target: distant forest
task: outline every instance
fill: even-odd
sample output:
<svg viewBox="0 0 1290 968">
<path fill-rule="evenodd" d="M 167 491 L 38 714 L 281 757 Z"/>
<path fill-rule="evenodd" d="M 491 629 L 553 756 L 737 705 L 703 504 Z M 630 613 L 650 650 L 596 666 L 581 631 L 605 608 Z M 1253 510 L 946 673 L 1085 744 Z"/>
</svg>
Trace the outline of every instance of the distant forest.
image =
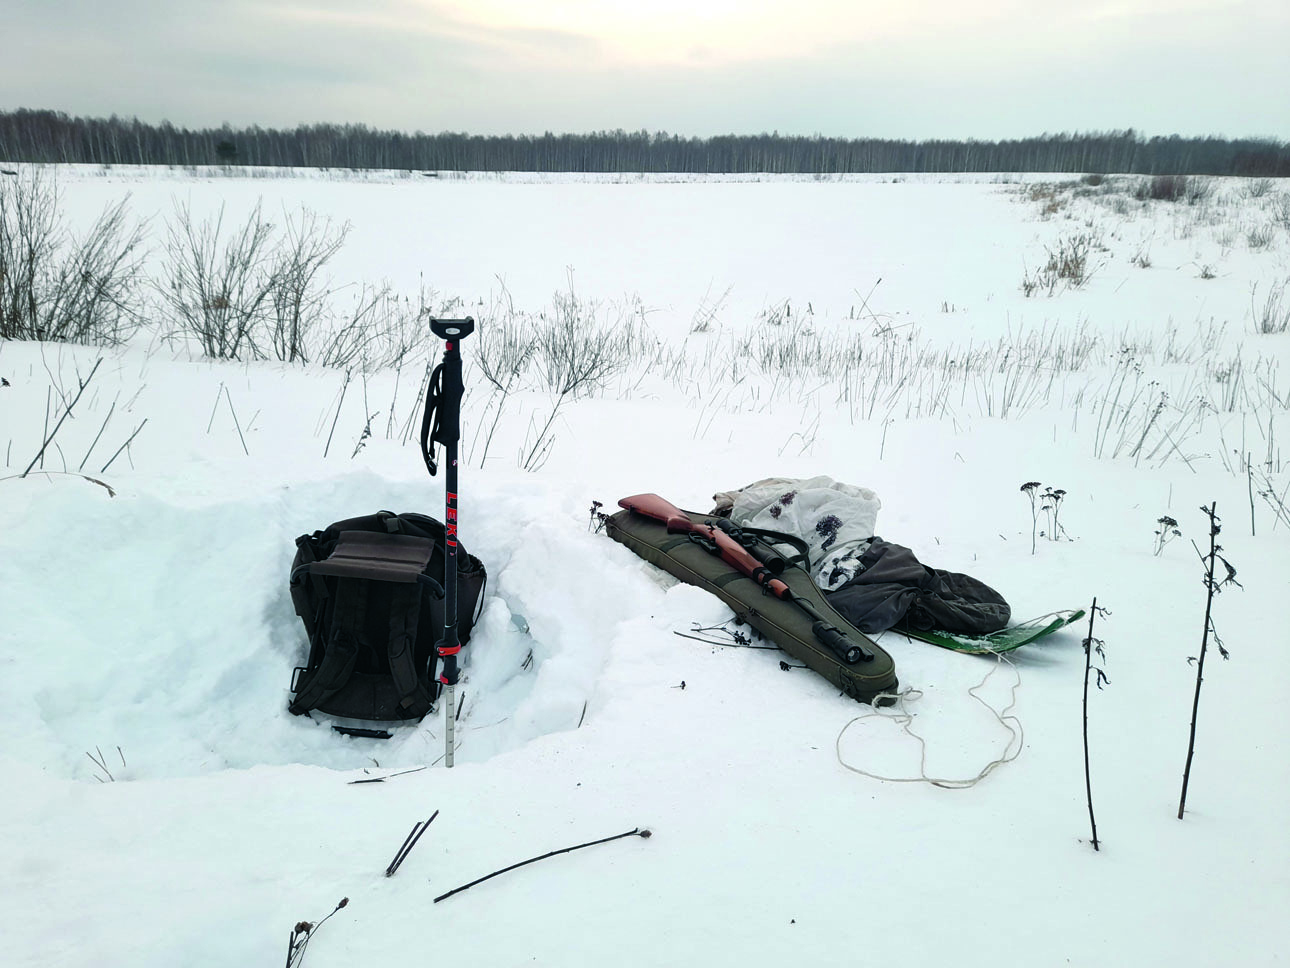
<svg viewBox="0 0 1290 968">
<path fill-rule="evenodd" d="M 463 133 L 409 134 L 357 125 L 314 124 L 285 129 L 219 127 L 192 129 L 120 118 L 80 118 L 53 111 L 22 109 L 0 113 L 0 162 L 172 165 L 226 165 L 466 171 L 746 173 L 983 172 L 1063 172 L 1290 176 L 1290 143 L 1260 138 L 1144 137 L 1132 130 L 1079 134 L 1055 134 L 1003 141 L 852 139 L 771 134 L 682 137 L 663 133 L 608 131 L 584 134 L 480 136 Z"/>
</svg>

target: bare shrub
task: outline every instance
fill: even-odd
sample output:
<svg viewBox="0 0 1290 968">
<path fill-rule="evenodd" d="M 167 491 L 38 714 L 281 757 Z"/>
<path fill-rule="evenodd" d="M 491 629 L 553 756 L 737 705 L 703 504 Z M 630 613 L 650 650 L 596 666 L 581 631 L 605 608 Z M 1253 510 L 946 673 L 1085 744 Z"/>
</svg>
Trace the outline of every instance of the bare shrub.
<svg viewBox="0 0 1290 968">
<path fill-rule="evenodd" d="M 1140 200 L 1154 200 L 1175 202 L 1186 196 L 1188 176 L 1178 175 L 1157 175 L 1139 183 L 1135 195 Z"/>
<path fill-rule="evenodd" d="M 690 333 L 695 334 L 708 333 L 717 319 L 717 315 L 731 292 L 732 287 L 727 287 L 720 297 L 714 300 L 710 300 L 711 291 L 706 292 L 692 318 Z"/>
<path fill-rule="evenodd" d="M 1270 216 L 1273 222 L 1290 231 L 1290 192 L 1282 192 L 1270 199 Z"/>
<path fill-rule="evenodd" d="M 283 237 L 275 251 L 269 273 L 272 279 L 271 298 L 270 342 L 277 359 L 287 362 L 308 362 L 308 335 L 310 329 L 324 314 L 329 293 L 318 278 L 322 268 L 342 246 L 349 229 L 349 223 L 334 229 L 330 221 L 303 208 L 297 221 L 288 215 L 284 220 Z"/>
<path fill-rule="evenodd" d="M 1041 291 L 1051 296 L 1062 282 L 1068 290 L 1081 288 L 1088 282 L 1096 268 L 1090 266 L 1089 258 L 1093 250 L 1101 248 L 1100 236 L 1095 232 L 1086 232 L 1059 239 L 1055 248 L 1046 247 L 1048 259 L 1044 265 L 1033 272 L 1028 271 L 1024 274 L 1021 288 L 1027 297 Z"/>
<path fill-rule="evenodd" d="M 484 378 L 491 387 L 489 399 L 479 425 L 481 429 L 488 420 L 478 466 L 483 467 L 499 423 L 513 391 L 519 387 L 531 363 L 536 338 L 526 319 L 518 316 L 509 293 L 503 286 L 502 294 L 504 305 L 490 309 L 487 320 L 479 326 L 477 349 L 474 359 Z M 491 421 L 487 419 L 491 410 Z"/>
<path fill-rule="evenodd" d="M 1267 248 L 1272 242 L 1275 235 L 1274 227 L 1270 223 L 1250 228 L 1246 233 L 1246 241 L 1249 249 L 1256 250 Z"/>
<path fill-rule="evenodd" d="M 572 290 L 555 294 L 552 315 L 543 319 L 534 343 L 535 365 L 544 384 L 553 394 L 575 398 L 602 388 L 609 377 L 626 366 L 632 357 L 623 341 L 631 336 L 623 326 L 603 325 L 599 318 L 599 306 L 582 301 Z"/>
<path fill-rule="evenodd" d="M 1260 199 L 1266 196 L 1272 191 L 1274 184 L 1272 179 L 1268 178 L 1257 178 L 1250 181 L 1246 186 L 1245 192 L 1247 196 L 1252 199 Z"/>
<path fill-rule="evenodd" d="M 127 197 L 107 207 L 83 237 L 73 237 L 66 228 L 59 207 L 59 193 L 54 182 L 36 170 L 0 182 L 0 338 L 62 341 L 101 344 L 122 342 L 136 329 L 141 315 L 138 301 L 143 255 L 141 224 L 129 225 L 126 214 Z"/>
<path fill-rule="evenodd" d="M 1270 285 L 1261 305 L 1257 301 L 1257 284 L 1251 289 L 1251 307 L 1255 332 L 1262 334 L 1271 334 L 1284 333 L 1290 330 L 1290 278 L 1277 285 Z"/>
<path fill-rule="evenodd" d="M 414 325 L 424 309 L 398 297 L 387 283 L 361 285 L 347 308 L 337 309 L 337 293 L 321 275 L 324 267 L 342 246 L 350 228 L 347 222 L 339 225 L 304 208 L 297 215 L 285 214 L 280 228 L 266 220 L 258 201 L 243 225 L 226 231 L 223 208 L 214 216 L 198 223 L 187 206 L 177 203 L 174 220 L 167 225 L 167 262 L 158 288 L 182 331 L 196 340 L 205 354 L 216 359 L 267 359 L 362 369 L 399 363 L 415 343 Z"/>
<path fill-rule="evenodd" d="M 189 206 L 176 202 L 174 220 L 167 225 L 167 263 L 160 292 L 184 332 L 197 340 L 206 356 L 218 359 L 264 358 L 265 354 L 261 341 L 266 315 L 272 311 L 275 284 L 272 247 L 273 226 L 264 220 L 258 201 L 244 225 L 225 234 L 223 205 L 213 218 L 196 224 Z"/>
<path fill-rule="evenodd" d="M 571 284 L 567 291 L 555 293 L 551 307 L 535 315 L 518 311 L 503 287 L 502 298 L 490 308 L 478 329 L 480 340 L 475 360 L 490 389 L 480 432 L 483 436 L 480 464 L 484 462 L 502 414 L 514 392 L 529 390 L 550 394 L 549 409 L 533 412 L 516 461 L 523 470 L 536 471 L 544 465 L 554 444 L 556 427 L 566 402 L 603 391 L 609 380 L 634 365 L 648 371 L 658 363 L 658 347 L 652 344 L 629 307 L 616 310 L 579 298 Z"/>
<path fill-rule="evenodd" d="M 508 394 L 516 385 L 530 365 L 536 336 L 526 319 L 518 315 L 508 292 L 503 290 L 504 306 L 490 312 L 486 321 L 479 325 L 475 361 L 486 381 L 496 390 Z"/>
<path fill-rule="evenodd" d="M 1041 218 L 1048 219 L 1065 207 L 1069 200 L 1062 195 L 1063 189 L 1067 186 L 1043 182 L 1029 185 L 1026 191 L 1030 201 L 1039 205 Z"/>
<path fill-rule="evenodd" d="M 1214 187 L 1211 180 L 1194 176 L 1180 175 L 1156 175 L 1147 180 L 1140 182 L 1135 193 L 1138 200 L 1183 201 L 1193 205 L 1209 199 L 1213 195 Z"/>
<path fill-rule="evenodd" d="M 387 281 L 376 284 L 364 284 L 357 291 L 348 310 L 340 314 L 327 309 L 318 325 L 310 327 L 307 359 L 328 367 L 355 367 L 363 371 L 400 365 L 425 336 L 417 325 L 431 312 L 427 292 L 422 291 L 417 304 L 395 292 Z"/>
<path fill-rule="evenodd" d="M 1184 197 L 1188 204 L 1195 205 L 1208 200 L 1214 195 L 1215 190 L 1213 181 L 1207 178 L 1195 177 L 1188 177 L 1185 188 Z"/>
</svg>

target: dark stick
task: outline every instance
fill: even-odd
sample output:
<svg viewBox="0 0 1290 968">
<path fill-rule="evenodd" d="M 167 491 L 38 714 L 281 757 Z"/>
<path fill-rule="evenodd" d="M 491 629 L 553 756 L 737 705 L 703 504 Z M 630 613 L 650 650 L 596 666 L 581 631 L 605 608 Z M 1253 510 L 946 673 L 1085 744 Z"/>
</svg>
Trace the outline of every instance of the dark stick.
<svg viewBox="0 0 1290 968">
<path fill-rule="evenodd" d="M 1086 794 L 1092 834 L 1092 846 L 1096 852 L 1099 848 L 1091 792 L 1090 766 L 1088 736 L 1088 689 L 1091 670 L 1091 658 L 1095 643 L 1093 635 L 1094 620 L 1097 613 L 1097 600 L 1095 596 L 1090 609 L 1090 617 L 1088 636 L 1084 644 L 1086 656 L 1083 689 L 1083 733 L 1084 767 L 1086 786 Z"/>
<path fill-rule="evenodd" d="M 428 767 L 421 766 L 418 767 L 389 774 L 379 777 L 372 777 L 348 781 L 348 785 L 383 782 L 390 778 L 417 772 L 424 770 Z"/>
<path fill-rule="evenodd" d="M 451 896 L 501 874 L 515 869 L 553 856 L 631 836 L 650 837 L 652 832 L 648 829 L 634 828 L 633 830 L 617 835 L 563 849 L 550 852 L 506 867 L 447 892 L 435 898 L 433 903 L 437 903 Z"/>
<path fill-rule="evenodd" d="M 1215 500 L 1209 508 L 1202 507 L 1210 519 L 1210 551 L 1208 556 L 1203 559 L 1206 563 L 1205 583 L 1207 588 L 1207 599 L 1201 648 L 1197 664 L 1197 676 L 1192 711 L 1188 750 L 1186 759 L 1177 819 L 1183 819 L 1191 766 L 1193 760 L 1199 700 L 1211 623 L 1212 604 L 1215 591 L 1214 566 L 1217 552 L 1216 537 L 1218 530 Z"/>
<path fill-rule="evenodd" d="M 414 837 L 422 825 L 422 821 L 416 821 L 413 826 L 386 869 L 385 876 L 390 876 L 391 871 L 397 861 Z"/>
<path fill-rule="evenodd" d="M 437 809 L 424 823 L 416 825 L 385 872 L 386 877 L 392 876 L 410 853 L 424 832 L 438 815 L 439 811 Z"/>
</svg>

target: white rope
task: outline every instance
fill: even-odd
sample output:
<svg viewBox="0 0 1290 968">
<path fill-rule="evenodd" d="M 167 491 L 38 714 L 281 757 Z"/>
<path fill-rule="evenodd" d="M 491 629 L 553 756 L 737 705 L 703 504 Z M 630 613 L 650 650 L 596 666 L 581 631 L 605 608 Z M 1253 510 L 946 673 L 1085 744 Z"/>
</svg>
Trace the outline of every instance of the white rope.
<svg viewBox="0 0 1290 968">
<path fill-rule="evenodd" d="M 908 688 L 897 694 L 886 693 L 874 699 L 889 697 L 896 699 L 899 711 L 886 715 L 875 705 L 874 711 L 854 718 L 843 726 L 835 739 L 835 752 L 840 765 L 852 772 L 885 782 L 902 783 L 924 782 L 945 789 L 963 789 L 973 787 L 999 766 L 1018 758 L 1024 743 L 1024 733 L 1021 722 L 1012 712 L 1016 704 L 1016 694 L 1021 684 L 1020 672 L 1004 654 L 995 652 L 996 663 L 981 681 L 968 690 L 969 695 L 988 709 L 1010 736 L 1002 754 L 988 763 L 975 776 L 958 779 L 929 776 L 926 771 L 926 741 L 910 728 L 915 715 L 904 711 L 906 701 L 915 701 L 924 694 L 918 689 Z M 864 770 L 845 761 L 842 755 L 841 744 L 844 735 L 851 726 L 858 722 L 876 717 L 900 724 L 902 731 L 918 741 L 920 752 L 920 775 L 916 777 L 891 777 Z M 1006 663 L 1013 671 L 1016 679 L 1011 688 L 1009 702 L 1002 710 L 998 710 L 979 695 L 978 691 L 988 683 L 1001 663 Z"/>
</svg>

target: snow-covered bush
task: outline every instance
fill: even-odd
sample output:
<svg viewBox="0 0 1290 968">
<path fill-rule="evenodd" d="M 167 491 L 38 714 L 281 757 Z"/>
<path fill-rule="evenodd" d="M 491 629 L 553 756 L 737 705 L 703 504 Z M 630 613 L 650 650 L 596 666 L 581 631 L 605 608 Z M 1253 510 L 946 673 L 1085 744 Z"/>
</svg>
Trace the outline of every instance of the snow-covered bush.
<svg viewBox="0 0 1290 968">
<path fill-rule="evenodd" d="M 131 224 L 126 215 L 127 197 L 106 208 L 83 236 L 72 236 L 59 209 L 59 194 L 56 183 L 38 169 L 26 169 L 16 175 L 0 178 L 0 338 L 105 344 L 122 342 L 135 328 L 140 318 L 139 294 L 143 253 L 141 225 Z"/>
</svg>

